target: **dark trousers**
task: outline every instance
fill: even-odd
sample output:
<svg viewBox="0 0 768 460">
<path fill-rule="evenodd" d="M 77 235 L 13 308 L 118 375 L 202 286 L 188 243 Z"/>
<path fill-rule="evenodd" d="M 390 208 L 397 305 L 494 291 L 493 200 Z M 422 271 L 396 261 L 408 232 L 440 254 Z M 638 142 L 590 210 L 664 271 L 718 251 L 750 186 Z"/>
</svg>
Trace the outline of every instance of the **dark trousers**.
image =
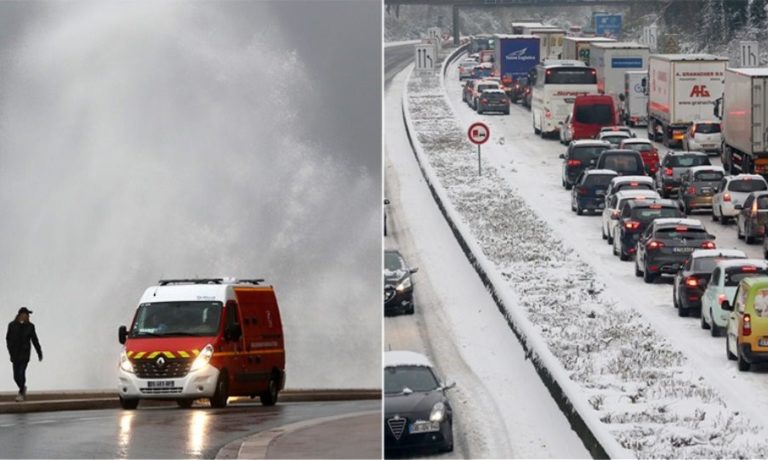
<svg viewBox="0 0 768 460">
<path fill-rule="evenodd" d="M 26 380 L 25 374 L 28 363 L 28 361 L 22 361 L 18 362 L 13 362 L 13 378 L 15 382 L 19 389 L 19 393 L 22 393 L 24 391 Z"/>
</svg>

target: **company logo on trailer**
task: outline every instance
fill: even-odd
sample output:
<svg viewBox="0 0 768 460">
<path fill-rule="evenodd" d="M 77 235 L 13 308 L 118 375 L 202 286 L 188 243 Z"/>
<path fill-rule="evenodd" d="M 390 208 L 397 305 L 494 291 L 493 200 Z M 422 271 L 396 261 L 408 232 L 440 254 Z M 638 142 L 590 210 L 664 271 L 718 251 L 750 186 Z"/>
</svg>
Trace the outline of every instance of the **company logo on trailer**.
<svg viewBox="0 0 768 460">
<path fill-rule="evenodd" d="M 694 85 L 691 92 L 689 97 L 710 97 L 710 93 L 707 88 L 706 85 Z"/>
<path fill-rule="evenodd" d="M 505 56 L 506 60 L 518 61 L 522 61 L 537 60 L 536 56 L 530 56 L 526 55 L 527 48 L 523 48 L 509 53 Z"/>
</svg>

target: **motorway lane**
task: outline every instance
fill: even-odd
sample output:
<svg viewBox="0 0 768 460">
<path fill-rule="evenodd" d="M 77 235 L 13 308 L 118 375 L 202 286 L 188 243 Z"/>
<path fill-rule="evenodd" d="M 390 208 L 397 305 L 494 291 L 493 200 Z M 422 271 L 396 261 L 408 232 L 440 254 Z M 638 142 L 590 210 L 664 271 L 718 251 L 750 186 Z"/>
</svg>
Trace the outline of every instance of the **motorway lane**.
<svg viewBox="0 0 768 460">
<path fill-rule="evenodd" d="M 401 72 L 401 71 L 414 60 L 414 44 L 407 44 L 388 47 L 384 49 L 385 88 L 388 88 L 394 76 Z"/>
<path fill-rule="evenodd" d="M 0 415 L 0 457 L 5 458 L 214 458 L 218 451 L 228 443 L 250 435 L 299 421 L 361 411 L 377 410 L 382 406 L 379 400 L 303 403 L 280 403 L 270 408 L 259 404 L 231 406 L 225 409 L 197 408 L 184 410 L 173 407 L 141 407 L 137 411 L 103 410 Z"/>
<path fill-rule="evenodd" d="M 431 358 L 445 380 L 457 382 L 457 387 L 449 393 L 455 409 L 454 429 L 456 449 L 452 457 L 522 457 L 587 458 L 588 453 L 544 387 L 517 340 L 460 248 L 427 188 L 405 134 L 401 111 L 401 94 L 407 71 L 388 81 L 385 96 L 385 190 L 390 201 L 388 226 L 389 234 L 385 239 L 385 247 L 399 249 L 410 264 L 421 269 L 414 276 L 415 314 L 385 318 L 385 349 L 407 349 L 422 352 Z"/>
</svg>

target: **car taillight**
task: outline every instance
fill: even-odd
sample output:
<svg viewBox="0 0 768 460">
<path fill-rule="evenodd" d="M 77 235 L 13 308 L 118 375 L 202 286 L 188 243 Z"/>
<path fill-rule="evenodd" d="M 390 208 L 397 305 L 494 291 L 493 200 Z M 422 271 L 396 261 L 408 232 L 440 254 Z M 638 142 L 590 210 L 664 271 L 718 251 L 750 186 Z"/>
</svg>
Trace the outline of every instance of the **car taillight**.
<svg viewBox="0 0 768 460">
<path fill-rule="evenodd" d="M 752 217 L 757 216 L 758 211 L 757 206 L 757 204 L 758 200 L 756 198 L 753 202 L 751 212 Z"/>
<path fill-rule="evenodd" d="M 695 186 L 689 186 L 686 193 L 689 194 L 696 194 L 696 190 Z"/>
<path fill-rule="evenodd" d="M 699 286 L 699 284 L 698 279 L 697 279 L 693 277 L 687 277 L 685 281 L 685 285 L 688 287 L 695 287 Z"/>
<path fill-rule="evenodd" d="M 577 188 L 577 193 L 580 195 L 587 195 L 588 193 L 588 188 L 586 187 L 581 186 Z"/>
<path fill-rule="evenodd" d="M 744 314 L 743 318 L 742 319 L 742 331 L 741 329 L 742 336 L 747 336 L 751 335 L 751 316 L 748 314 Z"/>
<path fill-rule="evenodd" d="M 664 247 L 663 243 L 659 241 L 652 240 L 646 244 L 646 249 L 649 250 L 655 250 L 660 249 Z"/>
<path fill-rule="evenodd" d="M 722 198 L 724 202 L 730 202 L 731 200 L 731 195 L 727 192 L 723 194 L 723 198 Z"/>
<path fill-rule="evenodd" d="M 639 221 L 635 221 L 631 220 L 626 222 L 625 223 L 624 225 L 627 230 L 631 230 L 634 231 L 639 229 L 640 223 Z"/>
<path fill-rule="evenodd" d="M 619 211 L 617 210 L 613 210 L 611 214 L 611 217 L 614 218 L 618 218 L 619 214 Z"/>
<path fill-rule="evenodd" d="M 567 160 L 567 166 L 570 167 L 577 167 L 581 165 L 581 161 L 579 160 L 573 159 L 569 159 L 571 160 Z"/>
<path fill-rule="evenodd" d="M 725 294 L 720 294 L 718 297 L 718 304 L 722 304 L 726 299 L 726 298 Z"/>
<path fill-rule="evenodd" d="M 715 243 L 711 241 L 705 241 L 705 242 L 701 244 L 701 248 L 708 249 L 715 249 L 716 247 Z"/>
<path fill-rule="evenodd" d="M 673 176 L 673 170 L 674 169 L 666 167 L 668 168 L 664 168 L 664 174 L 668 176 Z"/>
<path fill-rule="evenodd" d="M 757 272 L 757 267 L 755 266 L 744 266 L 740 268 L 742 272 Z"/>
</svg>

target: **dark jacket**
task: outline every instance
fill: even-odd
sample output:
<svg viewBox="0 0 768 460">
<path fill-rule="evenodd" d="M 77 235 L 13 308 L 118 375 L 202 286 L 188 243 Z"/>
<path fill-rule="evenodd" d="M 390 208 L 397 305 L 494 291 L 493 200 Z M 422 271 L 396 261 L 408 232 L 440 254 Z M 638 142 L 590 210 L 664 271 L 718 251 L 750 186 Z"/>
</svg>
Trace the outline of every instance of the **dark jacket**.
<svg viewBox="0 0 768 460">
<path fill-rule="evenodd" d="M 14 320 L 8 326 L 6 337 L 6 343 L 10 356 L 11 362 L 28 362 L 30 358 L 31 344 L 34 346 L 39 358 L 42 359 L 42 351 L 36 334 L 35 327 L 32 323 L 28 322 L 22 323 L 18 321 Z"/>
</svg>

